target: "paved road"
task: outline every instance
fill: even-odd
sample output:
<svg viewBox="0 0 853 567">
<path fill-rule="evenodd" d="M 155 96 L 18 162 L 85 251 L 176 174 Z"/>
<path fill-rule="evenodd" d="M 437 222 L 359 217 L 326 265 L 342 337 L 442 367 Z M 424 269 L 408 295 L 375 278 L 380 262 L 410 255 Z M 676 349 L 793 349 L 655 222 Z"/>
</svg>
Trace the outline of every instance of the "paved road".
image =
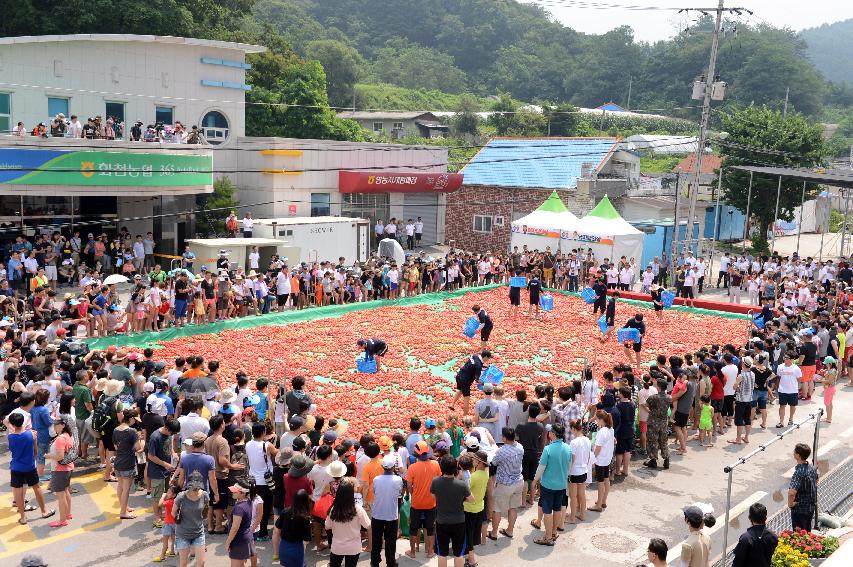
<svg viewBox="0 0 853 567">
<path fill-rule="evenodd" d="M 770 429 L 756 431 L 749 446 L 735 446 L 720 441 L 712 448 L 699 449 L 693 446 L 686 457 L 674 457 L 671 471 L 653 471 L 643 469 L 637 460 L 629 478 L 614 486 L 605 514 L 588 513 L 591 521 L 568 529 L 554 548 L 542 548 L 531 543 L 537 533 L 528 525 L 536 511 L 527 509 L 521 516 L 515 538 L 489 542 L 481 548 L 484 564 L 506 564 L 514 560 L 558 559 L 565 566 L 595 565 L 603 567 L 633 565 L 643 556 L 644 547 L 651 536 L 663 537 L 672 546 L 681 541 L 686 533 L 680 513 L 682 507 L 694 502 L 710 502 L 721 517 L 724 511 L 726 480 L 722 467 L 775 436 L 773 413 L 778 409 L 771 407 Z M 114 484 L 104 484 L 96 471 L 79 471 L 72 484 L 81 491 L 73 497 L 74 521 L 68 529 L 52 530 L 33 511 L 29 526 L 18 526 L 11 505 L 7 472 L 0 477 L 0 565 L 16 566 L 24 553 L 41 553 L 50 565 L 96 566 L 146 566 L 158 551 L 159 535 L 150 526 L 150 518 L 143 510 L 149 503 L 141 492 L 133 496 L 130 503 L 144 513 L 137 520 L 121 522 L 117 519 L 117 503 Z M 793 465 L 790 455 L 794 442 L 812 442 L 813 427 L 807 426 L 771 446 L 760 456 L 737 469 L 732 488 L 732 501 L 735 505 L 751 497 L 760 499 L 772 512 L 780 508 L 787 481 L 785 474 Z M 840 388 L 836 400 L 835 423 L 821 426 L 821 445 L 829 450 L 820 456 L 821 466 L 825 471 L 850 454 L 853 443 L 853 387 Z M 223 536 L 212 536 L 209 550 L 209 566 L 228 566 L 222 547 Z M 271 565 L 270 544 L 260 544 L 260 565 Z M 814 402 L 800 406 L 800 418 L 818 409 L 820 404 Z M 722 529 L 713 532 L 715 552 L 721 551 Z M 327 558 L 309 554 L 309 565 L 326 565 Z M 730 536 L 730 542 L 744 527 L 747 521 L 742 516 Z M 401 567 L 428 563 L 400 558 Z M 0 467 L 8 471 L 8 454 L 0 456 Z M 401 540 L 397 548 L 401 554 L 406 548 Z M 588 498 L 594 498 L 594 491 L 589 489 Z M 171 560 L 167 565 L 177 565 L 177 560 Z"/>
</svg>

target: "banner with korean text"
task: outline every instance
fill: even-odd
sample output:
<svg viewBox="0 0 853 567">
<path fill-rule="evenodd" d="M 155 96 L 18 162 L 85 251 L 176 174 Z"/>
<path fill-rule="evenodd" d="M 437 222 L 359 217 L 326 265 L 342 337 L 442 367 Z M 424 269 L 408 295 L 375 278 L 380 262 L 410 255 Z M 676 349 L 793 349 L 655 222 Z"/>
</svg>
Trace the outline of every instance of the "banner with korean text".
<svg viewBox="0 0 853 567">
<path fill-rule="evenodd" d="M 212 156 L 184 153 L 149 153 L 0 148 L 0 184 L 23 185 L 123 186 L 149 186 L 156 187 L 179 186 L 209 186 L 213 183 Z"/>
</svg>

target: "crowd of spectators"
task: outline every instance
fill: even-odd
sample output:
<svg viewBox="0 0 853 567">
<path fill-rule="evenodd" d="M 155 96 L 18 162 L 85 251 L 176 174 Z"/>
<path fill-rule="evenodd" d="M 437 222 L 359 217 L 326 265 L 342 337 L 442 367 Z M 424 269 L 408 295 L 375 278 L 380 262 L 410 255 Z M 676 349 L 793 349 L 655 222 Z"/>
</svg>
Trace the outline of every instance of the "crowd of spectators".
<svg viewBox="0 0 853 567">
<path fill-rule="evenodd" d="M 137 121 L 126 132 L 124 121 L 112 116 L 107 116 L 105 120 L 102 116 L 89 117 L 82 122 L 76 114 L 67 119 L 63 113 L 58 113 L 47 126 L 44 122 L 37 123 L 31 130 L 20 120 L 13 129 L 11 134 L 18 137 L 31 136 L 46 138 L 70 138 L 114 140 L 124 140 L 126 135 L 132 141 L 156 142 L 186 144 L 203 144 L 207 142 L 196 124 L 188 130 L 179 120 L 173 125 L 158 122 L 143 126 L 143 122 Z"/>
</svg>

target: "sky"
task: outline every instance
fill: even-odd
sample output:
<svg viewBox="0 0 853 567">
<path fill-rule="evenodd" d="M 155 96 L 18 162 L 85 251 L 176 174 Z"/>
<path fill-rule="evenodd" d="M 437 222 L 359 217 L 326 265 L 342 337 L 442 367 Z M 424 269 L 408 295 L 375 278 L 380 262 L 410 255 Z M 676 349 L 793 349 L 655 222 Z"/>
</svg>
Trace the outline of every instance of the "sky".
<svg viewBox="0 0 853 567">
<path fill-rule="evenodd" d="M 557 21 L 578 31 L 599 34 L 623 25 L 632 26 L 636 39 L 651 42 L 668 38 L 690 21 L 682 14 L 678 14 L 676 9 L 688 7 L 701 8 L 715 7 L 719 0 L 520 0 L 526 3 L 536 3 L 547 9 Z M 778 27 L 789 27 L 798 31 L 803 29 L 843 20 L 853 18 L 853 0 L 726 0 L 726 6 L 747 8 L 755 12 L 753 18 L 745 14 L 739 19 L 746 23 L 755 24 L 763 21 Z M 635 10 L 612 6 L 626 6 L 671 8 L 675 10 Z M 580 6 L 607 5 L 605 9 L 593 9 Z"/>
</svg>

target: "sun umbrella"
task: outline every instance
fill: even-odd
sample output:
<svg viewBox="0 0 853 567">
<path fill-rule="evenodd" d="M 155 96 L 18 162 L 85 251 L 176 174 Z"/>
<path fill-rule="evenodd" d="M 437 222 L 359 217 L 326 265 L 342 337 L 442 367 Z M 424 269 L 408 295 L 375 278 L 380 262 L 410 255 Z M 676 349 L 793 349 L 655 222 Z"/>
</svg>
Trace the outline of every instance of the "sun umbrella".
<svg viewBox="0 0 853 567">
<path fill-rule="evenodd" d="M 219 387 L 217 383 L 214 379 L 207 376 L 208 377 L 188 378 L 183 381 L 179 388 L 182 391 L 190 393 L 205 393 L 219 390 Z"/>
<path fill-rule="evenodd" d="M 104 284 L 108 285 L 122 283 L 126 283 L 129 281 L 127 277 L 123 275 L 119 274 L 112 274 L 105 278 L 103 282 Z"/>
<path fill-rule="evenodd" d="M 170 278 L 175 278 L 183 272 L 187 275 L 190 280 L 194 279 L 195 277 L 189 270 L 180 268 L 171 271 L 166 274 Z"/>
</svg>

